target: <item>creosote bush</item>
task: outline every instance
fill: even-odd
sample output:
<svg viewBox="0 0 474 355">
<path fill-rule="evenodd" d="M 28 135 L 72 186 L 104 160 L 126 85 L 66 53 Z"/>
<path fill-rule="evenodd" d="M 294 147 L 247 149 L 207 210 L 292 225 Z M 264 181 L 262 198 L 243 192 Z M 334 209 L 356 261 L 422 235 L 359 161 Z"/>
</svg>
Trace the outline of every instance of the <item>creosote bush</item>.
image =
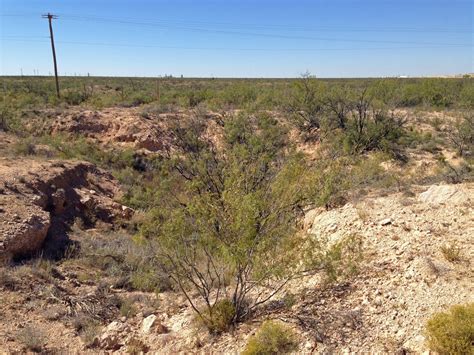
<svg viewBox="0 0 474 355">
<path fill-rule="evenodd" d="M 273 321 L 265 321 L 255 335 L 250 339 L 241 355 L 272 355 L 289 353 L 297 349 L 297 340 L 296 336 L 292 330 L 286 326 Z"/>
<path fill-rule="evenodd" d="M 442 355 L 447 354 L 474 354 L 474 302 L 469 304 L 452 306 L 447 312 L 442 312 L 434 314 L 427 322 L 425 331 L 427 339 L 427 344 L 430 349 Z"/>
</svg>

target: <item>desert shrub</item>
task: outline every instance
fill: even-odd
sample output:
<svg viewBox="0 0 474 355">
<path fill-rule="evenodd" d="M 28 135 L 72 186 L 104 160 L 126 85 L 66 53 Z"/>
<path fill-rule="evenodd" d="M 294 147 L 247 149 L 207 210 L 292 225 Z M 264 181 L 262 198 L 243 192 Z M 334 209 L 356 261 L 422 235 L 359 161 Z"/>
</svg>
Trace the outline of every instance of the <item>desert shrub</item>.
<svg viewBox="0 0 474 355">
<path fill-rule="evenodd" d="M 205 90 L 193 90 L 187 94 L 188 100 L 188 106 L 192 108 L 197 106 L 201 103 L 202 103 L 206 100 L 208 96 L 208 92 Z"/>
<path fill-rule="evenodd" d="M 231 300 L 227 299 L 223 299 L 215 303 L 207 313 L 207 310 L 203 311 L 204 317 L 200 318 L 198 316 L 197 321 L 208 329 L 211 334 L 219 334 L 224 332 L 228 330 L 232 326 L 236 311 L 234 306 Z"/>
<path fill-rule="evenodd" d="M 84 92 L 74 91 L 65 91 L 67 92 L 63 93 L 62 98 L 68 105 L 79 105 L 84 102 L 88 99 L 88 96 L 83 93 Z"/>
<path fill-rule="evenodd" d="M 135 107 L 146 104 L 150 103 L 155 99 L 149 95 L 145 93 L 143 93 L 137 92 L 139 93 L 135 93 L 129 97 L 129 98 L 124 101 L 123 105 L 127 107 Z"/>
<path fill-rule="evenodd" d="M 305 249 L 305 256 L 308 269 L 316 268 L 323 270 L 326 276 L 326 282 L 330 283 L 342 278 L 351 276 L 357 272 L 363 257 L 363 250 L 362 239 L 357 235 L 350 235 L 332 244 L 325 240 L 323 236 L 313 236 L 307 241 L 308 245 Z"/>
<path fill-rule="evenodd" d="M 257 92 L 256 88 L 246 83 L 236 83 L 225 88 L 220 94 L 220 100 L 223 106 L 241 107 L 245 107 L 246 105 L 255 101 L 257 97 Z"/>
<path fill-rule="evenodd" d="M 432 350 L 440 354 L 474 354 L 474 302 L 469 304 L 452 306 L 447 312 L 442 312 L 432 315 L 426 324 L 425 332 L 426 334 L 428 347 Z"/>
<path fill-rule="evenodd" d="M 71 324 L 75 331 L 79 333 L 85 329 L 92 324 L 96 324 L 96 321 L 88 315 L 84 313 L 79 312 L 78 314 L 71 318 Z"/>
<path fill-rule="evenodd" d="M 0 131 L 9 132 L 17 132 L 21 127 L 21 121 L 19 116 L 22 106 L 27 104 L 23 104 L 19 98 L 12 97 L 11 94 L 0 99 Z"/>
<path fill-rule="evenodd" d="M 20 140 L 14 144 L 14 153 L 17 155 L 22 155 L 26 156 L 35 154 L 35 144 L 32 138 L 28 137 Z"/>
<path fill-rule="evenodd" d="M 120 309 L 120 314 L 125 317 L 129 317 L 134 316 L 137 312 L 137 310 L 135 304 L 135 300 L 131 298 L 125 298 L 121 300 Z"/>
<path fill-rule="evenodd" d="M 456 150 L 459 156 L 463 156 L 467 154 L 474 154 L 474 114 L 466 114 L 463 118 L 456 121 L 456 122 L 450 130 L 448 136 L 449 140 Z"/>
<path fill-rule="evenodd" d="M 74 136 L 59 134 L 54 136 L 48 135 L 41 136 L 34 139 L 30 138 L 33 142 L 47 145 L 53 149 L 58 157 L 65 159 L 76 159 L 89 161 L 101 167 L 116 169 L 124 169 L 128 167 L 134 167 L 135 159 L 135 152 L 131 149 L 105 149 L 93 141 L 80 135 Z"/>
<path fill-rule="evenodd" d="M 317 158 L 312 167 L 308 172 L 311 176 L 308 181 L 312 188 L 310 194 L 315 205 L 330 208 L 338 207 L 345 204 L 350 194 L 366 187 L 389 187 L 394 183 L 393 178 L 393 174 L 389 174 L 382 168 L 381 163 L 388 160 L 391 156 L 382 152 L 374 152 L 367 156 L 363 156 L 347 155 L 338 140 L 334 139 L 321 145 L 320 153 Z"/>
<path fill-rule="evenodd" d="M 330 127 L 335 128 L 345 129 L 347 124 L 349 114 L 350 114 L 353 108 L 353 104 L 354 100 L 353 98 L 354 92 L 346 85 L 342 87 L 335 85 L 328 88 L 324 100 L 324 108 L 327 114 L 326 115 L 329 122 Z"/>
<path fill-rule="evenodd" d="M 356 104 L 356 112 L 348 124 L 348 128 L 345 137 L 345 145 L 350 152 L 358 154 L 375 150 L 379 150 L 396 154 L 397 150 L 397 144 L 404 133 L 403 128 L 404 120 L 396 116 L 392 113 L 390 114 L 382 110 L 370 109 L 370 103 L 365 100 L 362 96 Z"/>
<path fill-rule="evenodd" d="M 295 334 L 291 329 L 283 325 L 273 321 L 265 321 L 258 331 L 248 342 L 241 355 L 264 355 L 283 354 L 292 352 L 296 350 L 298 342 Z"/>
<path fill-rule="evenodd" d="M 46 308 L 43 313 L 44 318 L 49 321 L 56 321 L 62 318 L 65 314 L 65 312 L 63 308 L 56 306 L 52 306 L 47 308 Z"/>
<path fill-rule="evenodd" d="M 472 168 L 472 164 L 466 163 L 462 163 L 458 166 L 455 166 L 449 163 L 444 155 L 441 154 L 436 157 L 439 167 L 439 177 L 446 181 L 446 182 L 456 184 L 461 183 L 465 180 L 469 180 L 472 179 L 473 170 Z"/>
<path fill-rule="evenodd" d="M 0 105 L 0 130 L 3 131 L 8 131 L 10 130 L 11 122 L 13 118 L 13 113 L 11 109 L 8 105 L 7 103 L 3 102 Z"/>
<path fill-rule="evenodd" d="M 455 95 L 459 90 L 454 90 L 451 82 L 441 79 L 435 78 L 422 80 L 420 87 L 423 97 L 423 101 L 425 105 L 440 108 L 444 108 L 452 106 L 456 99 Z"/>
<path fill-rule="evenodd" d="M 135 290 L 147 292 L 164 291 L 171 289 L 171 283 L 169 277 L 163 270 L 154 253 L 154 246 L 150 242 L 133 240 L 127 233 L 115 233 L 114 237 L 96 238 L 89 238 L 86 232 L 80 231 L 76 231 L 81 237 L 81 245 L 80 249 L 69 252 L 68 257 L 77 261 L 88 267 L 88 269 L 93 270 L 99 268 L 103 275 L 111 278 L 116 287 L 131 290 Z"/>
<path fill-rule="evenodd" d="M 460 93 L 460 101 L 461 101 L 460 105 L 465 108 L 470 109 L 474 108 L 474 83 L 472 79 L 471 78 L 470 85 L 465 85 Z"/>
<path fill-rule="evenodd" d="M 288 111 L 290 112 L 292 120 L 302 131 L 307 132 L 320 128 L 323 115 L 325 99 L 323 95 L 325 88 L 324 84 L 308 73 L 307 74 L 303 74 L 302 79 L 294 83 L 294 86 L 291 97 L 288 104 Z M 336 97 L 334 101 L 338 100 Z"/>
<path fill-rule="evenodd" d="M 281 301 L 283 304 L 285 308 L 290 309 L 295 305 L 297 300 L 295 295 L 293 293 L 289 292 L 288 292 L 282 297 Z"/>
<path fill-rule="evenodd" d="M 420 105 L 423 103 L 423 96 L 419 88 L 419 84 L 415 83 L 407 83 L 400 87 L 400 92 L 398 100 L 399 106 L 406 107 L 412 107 Z"/>
<path fill-rule="evenodd" d="M 152 269 L 143 270 L 139 269 L 137 270 L 130 275 L 130 285 L 131 289 L 136 290 L 147 292 L 152 292 L 159 291 L 169 289 L 169 284 L 163 284 L 163 278 L 154 268 Z"/>
<path fill-rule="evenodd" d="M 450 262 L 459 262 L 461 259 L 461 253 L 462 249 L 455 243 L 450 243 L 452 244 L 441 246 L 441 251 L 445 259 Z"/>
<path fill-rule="evenodd" d="M 46 342 L 46 337 L 43 331 L 39 328 L 28 325 L 17 333 L 17 340 L 27 348 L 25 349 L 35 352 L 40 352 L 44 350 L 44 346 Z"/>
<path fill-rule="evenodd" d="M 157 253 L 178 288 L 187 296 L 191 289 L 199 293 L 205 305 L 204 310 L 196 307 L 190 296 L 188 299 L 200 318 L 206 320 L 210 317 L 226 292 L 230 282 L 236 285 L 229 297 L 235 310 L 232 322 L 240 321 L 253 309 L 273 296 L 292 276 L 297 263 L 294 254 L 297 248 L 295 233 L 296 222 L 301 210 L 298 206 L 305 202 L 300 182 L 304 175 L 305 164 L 302 155 L 285 151 L 286 132 L 275 120 L 265 115 L 254 117 L 240 115 L 224 120 L 223 147 L 217 147 L 201 133 L 206 127 L 199 121 L 181 122 L 173 130 L 179 153 L 166 162 L 167 170 L 163 171 L 159 187 L 155 194 L 155 207 L 150 211 L 148 220 L 140 227 L 142 238 L 157 240 Z M 274 287 L 272 291 L 256 297 L 248 297 L 253 291 L 272 283 Z"/>
<path fill-rule="evenodd" d="M 75 321 L 74 326 L 85 346 L 85 347 L 89 348 L 94 346 L 97 338 L 100 334 L 101 328 L 100 324 L 95 320 L 87 316 L 83 316 L 80 320 L 76 317 Z"/>
</svg>

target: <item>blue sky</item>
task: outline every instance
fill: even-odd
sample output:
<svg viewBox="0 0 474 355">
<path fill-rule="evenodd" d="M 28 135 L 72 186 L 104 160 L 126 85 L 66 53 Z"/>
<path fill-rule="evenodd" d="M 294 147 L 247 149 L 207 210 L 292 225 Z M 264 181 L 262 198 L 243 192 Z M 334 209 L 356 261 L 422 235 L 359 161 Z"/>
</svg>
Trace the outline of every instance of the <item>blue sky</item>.
<svg viewBox="0 0 474 355">
<path fill-rule="evenodd" d="M 60 17 L 53 22 L 57 51 L 59 71 L 63 75 L 154 76 L 169 74 L 199 77 L 295 77 L 307 71 L 320 77 L 424 76 L 473 72 L 473 1 L 449 0 L 229 0 L 214 1 L 205 0 L 127 0 L 0 0 L 1 74 L 49 74 L 53 70 L 47 20 L 41 18 L 41 13 L 52 12 Z"/>
</svg>

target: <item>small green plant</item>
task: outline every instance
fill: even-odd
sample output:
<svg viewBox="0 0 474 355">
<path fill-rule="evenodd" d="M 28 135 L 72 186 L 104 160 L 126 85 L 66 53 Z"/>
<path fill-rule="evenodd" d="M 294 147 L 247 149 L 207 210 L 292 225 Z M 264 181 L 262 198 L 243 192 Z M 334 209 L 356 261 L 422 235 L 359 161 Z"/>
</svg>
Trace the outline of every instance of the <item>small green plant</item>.
<svg viewBox="0 0 474 355">
<path fill-rule="evenodd" d="M 445 245 L 441 247 L 441 251 L 443 255 L 446 260 L 453 263 L 461 261 L 461 248 L 454 242 L 448 245 Z"/>
<path fill-rule="evenodd" d="M 94 347 L 97 338 L 100 333 L 100 326 L 95 322 L 90 322 L 83 328 L 80 334 L 85 346 L 91 348 L 89 347 Z"/>
<path fill-rule="evenodd" d="M 95 338 L 98 336 L 100 329 L 98 322 L 89 316 L 83 313 L 79 313 L 73 318 L 71 322 L 73 327 L 82 339 L 86 347 L 91 347 L 94 342 Z"/>
<path fill-rule="evenodd" d="M 283 306 L 284 304 L 285 308 L 290 309 L 295 305 L 297 300 L 295 295 L 293 293 L 289 292 L 287 292 L 282 298 Z"/>
<path fill-rule="evenodd" d="M 25 346 L 27 350 L 34 352 L 40 352 L 44 350 L 44 346 L 46 342 L 46 338 L 44 332 L 39 328 L 34 327 L 30 326 L 27 326 L 18 332 L 18 341 Z"/>
<path fill-rule="evenodd" d="M 323 271 L 326 277 L 325 281 L 329 284 L 338 280 L 350 277 L 356 274 L 363 259 L 363 245 L 361 237 L 354 234 L 346 237 L 337 242 L 332 244 L 322 238 L 314 237 L 310 239 L 306 254 L 307 265 L 309 269 L 317 269 Z"/>
<path fill-rule="evenodd" d="M 297 341 L 296 336 L 290 328 L 276 322 L 266 320 L 260 328 L 255 336 L 250 339 L 241 355 L 265 355 L 289 353 L 297 349 Z"/>
<path fill-rule="evenodd" d="M 129 317 L 133 316 L 136 312 L 137 311 L 135 306 L 134 304 L 134 300 L 129 298 L 125 298 L 127 299 L 123 299 L 120 306 L 120 313 L 122 316 Z"/>
<path fill-rule="evenodd" d="M 427 339 L 427 344 L 430 349 L 440 354 L 474 354 L 474 302 L 469 304 L 452 306 L 447 312 L 442 312 L 434 314 L 427 322 L 425 331 Z"/>
<path fill-rule="evenodd" d="M 225 300 L 218 301 L 214 306 L 207 310 L 202 312 L 201 313 L 202 318 L 198 318 L 199 323 L 201 323 L 208 329 L 211 334 L 219 334 L 224 332 L 228 330 L 231 326 L 233 322 L 236 312 L 235 308 L 232 302 L 227 299 L 223 299 Z"/>
<path fill-rule="evenodd" d="M 152 270 L 138 270 L 131 274 L 130 279 L 130 284 L 133 289 L 142 291 L 147 292 L 154 292 L 160 289 L 162 279 L 158 273 Z"/>
<path fill-rule="evenodd" d="M 26 156 L 35 154 L 35 145 L 32 139 L 31 138 L 27 138 L 20 140 L 14 144 L 14 151 L 16 155 L 22 155 Z"/>
</svg>

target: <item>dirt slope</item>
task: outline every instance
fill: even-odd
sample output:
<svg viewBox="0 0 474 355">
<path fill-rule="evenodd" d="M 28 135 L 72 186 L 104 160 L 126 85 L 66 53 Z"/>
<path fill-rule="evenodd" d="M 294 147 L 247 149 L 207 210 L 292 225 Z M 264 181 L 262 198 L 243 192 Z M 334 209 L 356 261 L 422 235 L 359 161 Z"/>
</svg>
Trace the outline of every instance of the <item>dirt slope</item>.
<svg viewBox="0 0 474 355">
<path fill-rule="evenodd" d="M 99 144 L 110 144 L 121 147 L 154 152 L 164 151 L 172 147 L 173 141 L 169 131 L 169 126 L 175 122 L 187 120 L 197 113 L 191 110 L 162 113 L 147 113 L 140 108 L 109 108 L 101 111 L 81 110 L 73 110 L 64 112 L 56 116 L 48 129 L 52 135 L 59 133 L 71 133 L 80 134 L 92 139 Z M 204 122 L 211 127 L 210 131 L 216 132 L 215 121 L 223 116 L 216 113 L 209 112 L 204 114 Z"/>
<path fill-rule="evenodd" d="M 86 162 L 60 161 L 44 161 L 29 159 L 15 159 L 1 158 L 0 163 L 0 257 L 4 258 L 24 256 L 35 252 L 39 250 L 47 236 L 51 238 L 63 238 L 68 224 L 75 218 L 82 218 L 86 224 L 99 220 L 106 222 L 110 222 L 119 215 L 126 215 L 129 211 L 118 203 L 114 202 L 114 198 L 118 198 L 121 193 L 117 184 L 111 175 Z"/>
</svg>

